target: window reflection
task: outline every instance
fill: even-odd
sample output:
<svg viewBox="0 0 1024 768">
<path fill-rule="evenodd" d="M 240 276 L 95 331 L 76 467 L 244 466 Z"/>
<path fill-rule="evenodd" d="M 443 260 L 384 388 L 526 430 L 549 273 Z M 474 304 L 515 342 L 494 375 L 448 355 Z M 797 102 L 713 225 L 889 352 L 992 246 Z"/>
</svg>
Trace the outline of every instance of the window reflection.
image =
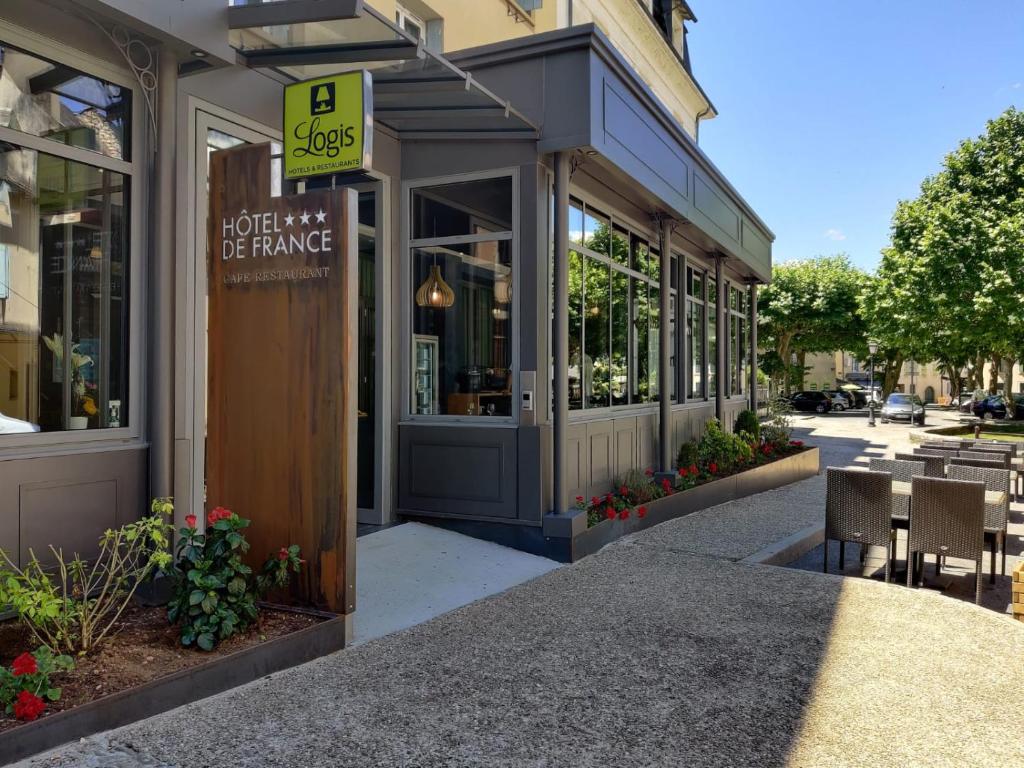
<svg viewBox="0 0 1024 768">
<path fill-rule="evenodd" d="M 35 136 L 51 139 L 63 144 L 95 151 L 109 157 L 130 160 L 128 127 L 131 113 L 131 91 L 127 88 L 92 77 L 64 65 L 51 62 L 8 45 L 0 43 L 0 125 Z"/>
<path fill-rule="evenodd" d="M 607 407 L 610 403 L 609 312 L 610 284 L 610 267 L 597 260 L 587 259 L 585 263 L 586 277 L 584 303 L 585 308 L 584 325 L 584 391 L 588 407 Z"/>
<path fill-rule="evenodd" d="M 128 416 L 128 272 L 127 268 L 128 184 L 123 175 L 7 144 L 0 144 L 0 279 L 0 432 L 53 431 L 126 427 Z"/>
</svg>

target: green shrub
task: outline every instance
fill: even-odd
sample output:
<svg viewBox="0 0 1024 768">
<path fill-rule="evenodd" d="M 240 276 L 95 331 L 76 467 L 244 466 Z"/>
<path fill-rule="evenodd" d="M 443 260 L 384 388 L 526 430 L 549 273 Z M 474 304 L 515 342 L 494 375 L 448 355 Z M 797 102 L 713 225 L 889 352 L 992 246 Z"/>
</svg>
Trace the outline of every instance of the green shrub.
<svg viewBox="0 0 1024 768">
<path fill-rule="evenodd" d="M 687 441 L 680 445 L 677 456 L 677 467 L 684 468 L 688 468 L 698 463 L 699 459 L 699 446 L 697 442 L 693 441 Z"/>
<path fill-rule="evenodd" d="M 99 554 L 93 561 L 86 561 L 78 555 L 66 556 L 62 550 L 49 546 L 56 564 L 45 567 L 30 548 L 28 564 L 20 568 L 4 551 L 0 549 L 0 606 L 10 606 L 41 645 L 47 646 L 56 652 L 72 654 L 90 652 L 108 636 L 140 584 L 170 563 L 168 509 L 163 499 L 153 501 L 152 515 L 104 533 L 99 540 Z"/>
<path fill-rule="evenodd" d="M 700 464 L 712 474 L 733 469 L 743 463 L 749 462 L 753 457 L 753 452 L 749 444 L 739 435 L 724 432 L 717 419 L 711 419 L 707 424 L 698 449 Z"/>
<path fill-rule="evenodd" d="M 792 407 L 787 399 L 779 397 L 768 402 L 768 418 L 761 428 L 761 441 L 775 449 L 780 449 L 788 446 L 792 431 L 791 421 Z"/>
<path fill-rule="evenodd" d="M 748 409 L 740 412 L 737 417 L 733 430 L 735 434 L 746 433 L 752 437 L 755 442 L 759 441 L 760 437 L 760 425 L 758 417 L 754 411 Z"/>
<path fill-rule="evenodd" d="M 264 597 L 271 588 L 286 586 L 290 578 L 290 571 L 299 572 L 302 562 L 297 544 L 281 548 L 278 553 L 269 556 L 257 574 L 241 558 L 250 548 L 243 531 L 251 522 L 222 507 L 217 507 L 207 515 L 205 533 L 196 529 L 196 518 L 190 514 L 186 519 L 187 527 L 180 528 L 175 571 L 176 587 L 168 612 L 169 622 L 181 625 L 181 643 L 187 646 L 195 644 L 204 651 L 212 650 L 217 642 L 247 628 L 259 619 L 258 600 Z"/>
<path fill-rule="evenodd" d="M 630 506 L 647 503 L 656 499 L 663 497 L 666 493 L 663 487 L 657 483 L 643 471 L 634 469 L 626 472 L 617 482 L 618 494 L 625 499 Z"/>
</svg>

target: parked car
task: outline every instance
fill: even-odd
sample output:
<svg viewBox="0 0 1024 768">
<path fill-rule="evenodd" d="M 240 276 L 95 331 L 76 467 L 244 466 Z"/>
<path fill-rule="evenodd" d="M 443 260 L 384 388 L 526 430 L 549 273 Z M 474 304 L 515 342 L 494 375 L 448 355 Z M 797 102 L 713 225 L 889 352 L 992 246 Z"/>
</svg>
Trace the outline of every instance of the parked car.
<svg viewBox="0 0 1024 768">
<path fill-rule="evenodd" d="M 963 413 L 973 413 L 973 409 L 975 401 L 972 393 L 962 393 L 959 395 L 958 410 Z"/>
<path fill-rule="evenodd" d="M 1012 395 L 1012 408 L 1008 407 L 1007 397 L 1000 395 L 993 395 L 973 403 L 971 412 L 978 418 L 987 419 L 1024 419 L 1024 395 Z"/>
<path fill-rule="evenodd" d="M 801 411 L 811 411 L 819 413 L 824 413 L 832 410 L 832 400 L 825 392 L 819 391 L 800 391 L 790 395 L 790 401 L 794 410 Z"/>
<path fill-rule="evenodd" d="M 894 392 L 889 395 L 882 407 L 881 414 L 882 424 L 890 421 L 905 420 L 910 421 L 913 416 L 913 424 L 925 426 L 925 414 L 924 405 L 918 396 L 904 393 Z"/>
<path fill-rule="evenodd" d="M 832 410 L 841 412 L 850 407 L 850 403 L 844 393 L 837 391 L 825 391 L 824 393 L 830 398 L 832 406 Z"/>
</svg>

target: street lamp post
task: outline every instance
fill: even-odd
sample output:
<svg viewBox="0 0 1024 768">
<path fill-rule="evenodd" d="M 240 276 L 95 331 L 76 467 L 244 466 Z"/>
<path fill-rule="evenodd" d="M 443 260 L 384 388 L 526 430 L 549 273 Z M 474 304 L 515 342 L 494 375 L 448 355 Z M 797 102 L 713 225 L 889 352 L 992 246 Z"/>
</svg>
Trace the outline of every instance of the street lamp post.
<svg viewBox="0 0 1024 768">
<path fill-rule="evenodd" d="M 874 387 L 873 374 L 874 356 L 877 352 L 878 346 L 877 342 L 869 340 L 868 347 L 870 355 L 869 362 L 869 368 L 870 372 L 869 377 L 869 398 L 868 402 L 869 408 L 869 419 L 868 426 L 872 427 L 876 427 L 874 411 Z"/>
</svg>

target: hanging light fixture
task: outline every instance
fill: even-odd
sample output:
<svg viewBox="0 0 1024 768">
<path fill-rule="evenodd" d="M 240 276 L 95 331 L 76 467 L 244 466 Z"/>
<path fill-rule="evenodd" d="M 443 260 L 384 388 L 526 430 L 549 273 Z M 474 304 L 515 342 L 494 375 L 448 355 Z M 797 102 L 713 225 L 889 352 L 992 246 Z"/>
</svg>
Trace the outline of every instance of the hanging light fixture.
<svg viewBox="0 0 1024 768">
<path fill-rule="evenodd" d="M 511 274 L 507 273 L 503 273 L 496 276 L 494 286 L 494 293 L 495 301 L 501 304 L 510 304 L 512 293 Z"/>
<path fill-rule="evenodd" d="M 431 266 L 429 275 L 416 292 L 415 299 L 417 306 L 438 309 L 445 309 L 450 307 L 454 304 L 455 298 L 454 292 L 444 280 L 437 265 L 435 252 L 434 262 Z"/>
</svg>

